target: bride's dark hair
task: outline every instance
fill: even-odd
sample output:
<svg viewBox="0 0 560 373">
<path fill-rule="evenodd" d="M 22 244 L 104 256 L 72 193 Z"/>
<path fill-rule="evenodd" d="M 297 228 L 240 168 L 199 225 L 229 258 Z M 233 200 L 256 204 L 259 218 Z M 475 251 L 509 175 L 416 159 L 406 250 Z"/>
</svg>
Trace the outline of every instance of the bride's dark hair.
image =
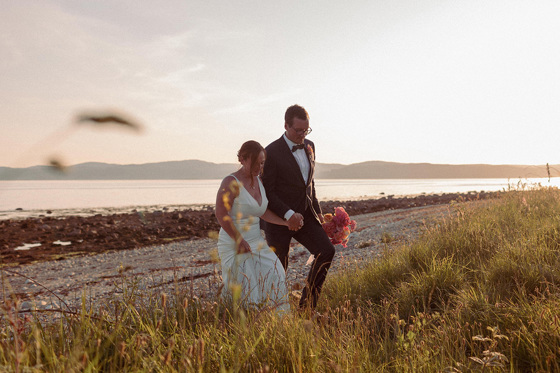
<svg viewBox="0 0 560 373">
<path fill-rule="evenodd" d="M 250 160 L 250 173 L 252 174 L 254 170 L 258 169 L 259 165 L 257 163 L 259 154 L 262 152 L 266 153 L 265 149 L 263 148 L 261 144 L 254 140 L 250 140 L 243 143 L 237 154 L 239 162 L 243 160 L 248 159 Z M 251 186 L 253 186 L 253 180 L 251 180 Z"/>
</svg>

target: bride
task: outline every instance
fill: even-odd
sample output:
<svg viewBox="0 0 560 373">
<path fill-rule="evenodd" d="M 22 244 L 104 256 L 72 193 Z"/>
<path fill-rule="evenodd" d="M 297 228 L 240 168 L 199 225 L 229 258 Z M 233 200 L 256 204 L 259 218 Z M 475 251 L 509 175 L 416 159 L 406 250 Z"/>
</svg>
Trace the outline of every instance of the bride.
<svg viewBox="0 0 560 373">
<path fill-rule="evenodd" d="M 288 226 L 286 222 L 267 208 L 268 202 L 260 176 L 265 160 L 265 150 L 257 141 L 247 141 L 241 147 L 238 153 L 238 159 L 242 166 L 239 170 L 223 179 L 216 197 L 216 216 L 221 228 L 219 233 L 218 250 L 221 262 L 223 283 L 227 294 L 233 294 L 248 306 L 271 307 L 281 312 L 289 310 L 288 295 L 285 280 L 285 272 L 279 260 L 261 235 L 259 218 L 274 224 Z"/>
</svg>

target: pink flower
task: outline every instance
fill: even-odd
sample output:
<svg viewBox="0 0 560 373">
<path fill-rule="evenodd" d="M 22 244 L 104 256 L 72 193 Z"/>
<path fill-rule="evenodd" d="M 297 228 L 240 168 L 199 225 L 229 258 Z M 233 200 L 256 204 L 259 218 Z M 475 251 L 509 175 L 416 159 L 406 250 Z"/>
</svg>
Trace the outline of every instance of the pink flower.
<svg viewBox="0 0 560 373">
<path fill-rule="evenodd" d="M 333 220 L 337 225 L 342 226 L 346 226 L 351 223 L 350 222 L 350 217 L 342 207 L 338 207 L 335 209 L 335 213 L 333 219 Z"/>
</svg>

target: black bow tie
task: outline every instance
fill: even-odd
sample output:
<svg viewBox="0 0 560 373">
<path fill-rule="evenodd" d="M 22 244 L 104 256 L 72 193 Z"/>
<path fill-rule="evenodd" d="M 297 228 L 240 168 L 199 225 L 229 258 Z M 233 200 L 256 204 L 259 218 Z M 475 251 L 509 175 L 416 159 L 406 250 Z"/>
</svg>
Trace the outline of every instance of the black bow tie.
<svg viewBox="0 0 560 373">
<path fill-rule="evenodd" d="M 292 146 L 292 152 L 294 152 L 299 149 L 304 149 L 305 145 L 303 144 L 300 144 Z"/>
</svg>

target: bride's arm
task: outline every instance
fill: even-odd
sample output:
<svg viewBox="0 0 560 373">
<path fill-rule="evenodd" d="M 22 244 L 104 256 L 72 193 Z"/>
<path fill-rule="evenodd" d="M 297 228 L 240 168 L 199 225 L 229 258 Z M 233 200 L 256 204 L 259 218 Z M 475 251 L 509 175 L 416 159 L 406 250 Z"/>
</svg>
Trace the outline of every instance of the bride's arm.
<svg viewBox="0 0 560 373">
<path fill-rule="evenodd" d="M 288 222 L 281 218 L 271 210 L 267 209 L 263 215 L 259 217 L 267 222 L 278 225 L 288 226 Z"/>
<path fill-rule="evenodd" d="M 239 194 L 239 187 L 235 178 L 228 176 L 222 181 L 216 197 L 216 204 L 215 213 L 219 224 L 224 230 L 236 243 L 238 253 L 246 253 L 251 251 L 248 243 L 243 238 L 240 232 L 236 228 L 229 214 L 229 212 L 233 205 L 234 200 Z"/>
</svg>

